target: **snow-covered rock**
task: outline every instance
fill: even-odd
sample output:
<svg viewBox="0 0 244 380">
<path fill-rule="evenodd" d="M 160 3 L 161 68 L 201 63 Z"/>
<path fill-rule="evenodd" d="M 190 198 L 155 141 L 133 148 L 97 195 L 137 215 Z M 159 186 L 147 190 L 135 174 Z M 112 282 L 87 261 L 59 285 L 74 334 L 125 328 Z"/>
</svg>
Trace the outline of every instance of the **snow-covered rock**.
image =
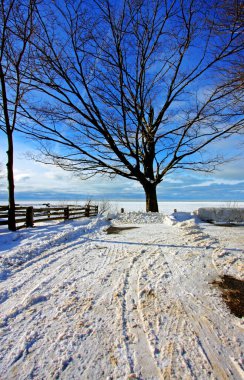
<svg viewBox="0 0 244 380">
<path fill-rule="evenodd" d="M 194 214 L 198 216 L 201 220 L 205 221 L 224 222 L 228 223 L 229 222 L 235 222 L 239 223 L 244 222 L 244 208 L 199 208 L 198 210 L 194 211 Z"/>
</svg>

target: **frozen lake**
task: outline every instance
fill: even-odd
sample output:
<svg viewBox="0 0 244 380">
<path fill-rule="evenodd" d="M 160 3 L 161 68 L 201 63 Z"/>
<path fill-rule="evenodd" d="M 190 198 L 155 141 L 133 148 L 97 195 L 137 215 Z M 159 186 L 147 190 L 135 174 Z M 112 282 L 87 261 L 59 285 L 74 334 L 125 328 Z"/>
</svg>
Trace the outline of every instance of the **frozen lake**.
<svg viewBox="0 0 244 380">
<path fill-rule="evenodd" d="M 174 212 L 174 208 L 178 211 L 188 212 L 192 212 L 197 209 L 201 207 L 236 207 L 240 208 L 244 207 L 244 202 L 210 202 L 188 201 L 182 202 L 173 201 L 169 202 L 158 202 L 159 206 L 159 211 L 166 214 L 170 214 Z M 97 204 L 103 206 L 104 202 L 108 202 L 111 213 L 112 212 L 120 211 L 123 207 L 125 212 L 138 211 L 145 211 L 146 205 L 144 201 L 102 201 L 92 200 L 92 203 Z M 26 201 L 18 203 L 24 205 L 45 205 L 49 203 L 53 205 L 73 204 L 77 205 L 79 204 L 84 205 L 85 201 L 70 200 L 66 201 L 58 200 L 60 201 L 50 201 L 45 200 L 41 201 Z"/>
<path fill-rule="evenodd" d="M 159 202 L 159 211 L 163 213 L 170 214 L 174 212 L 174 209 L 178 210 L 176 211 L 192 212 L 197 209 L 203 207 L 244 207 L 244 202 L 239 202 L 237 203 L 231 202 L 178 202 Z M 125 202 L 119 201 L 117 202 L 111 202 L 111 205 L 116 208 L 116 206 L 119 212 L 121 208 L 124 208 L 125 212 L 136 211 L 145 211 L 145 202 Z"/>
</svg>

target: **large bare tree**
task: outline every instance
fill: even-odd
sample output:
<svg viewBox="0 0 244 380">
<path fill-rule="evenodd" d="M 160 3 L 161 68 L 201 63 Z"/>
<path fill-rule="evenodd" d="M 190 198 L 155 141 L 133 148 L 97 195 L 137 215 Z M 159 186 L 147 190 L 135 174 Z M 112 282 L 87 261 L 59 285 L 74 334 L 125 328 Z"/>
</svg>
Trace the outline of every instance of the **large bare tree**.
<svg viewBox="0 0 244 380">
<path fill-rule="evenodd" d="M 15 216 L 14 156 L 14 151 L 13 134 L 18 121 L 18 112 L 20 104 L 29 88 L 29 84 L 25 77 L 26 68 L 30 69 L 30 47 L 29 43 L 33 32 L 33 13 L 35 4 L 35 0 L 1 0 L 0 5 L 0 98 L 0 129 L 6 137 L 7 161 L 8 194 L 9 202 L 9 229 L 14 231 L 16 229 Z"/>
<path fill-rule="evenodd" d="M 37 7 L 40 32 L 38 42 L 32 47 L 35 58 L 35 70 L 30 70 L 29 76 L 34 82 L 32 99 L 27 108 L 24 104 L 21 112 L 35 123 L 22 130 L 38 139 L 42 146 L 43 160 L 74 172 L 84 178 L 97 174 L 116 175 L 140 182 L 145 192 L 147 211 L 158 211 L 156 188 L 164 179 L 165 175 L 177 169 L 212 171 L 225 157 L 215 156 L 211 149 L 210 143 L 240 131 L 243 124 L 240 105 L 241 99 L 236 102 L 235 93 L 241 86 L 240 82 L 233 86 L 232 79 L 223 74 L 223 67 L 227 69 L 231 63 L 243 50 L 243 26 L 238 22 L 232 22 L 227 33 L 218 33 L 220 14 L 219 1 L 171 0 L 123 0 L 83 1 L 55 0 L 45 6 Z"/>
<path fill-rule="evenodd" d="M 235 29 L 239 27 L 243 34 L 244 20 L 244 4 L 242 0 L 221 0 L 219 4 L 218 15 L 215 25 L 215 30 L 220 36 L 225 34 L 232 33 Z M 236 87 L 236 91 L 235 95 L 238 103 L 240 99 L 240 104 L 243 110 L 243 102 L 241 102 L 241 98 L 243 101 L 243 94 L 244 72 L 244 66 L 243 51 L 241 50 L 239 54 L 237 54 L 231 59 L 230 64 L 222 67 L 222 72 L 229 78 L 229 82 L 231 86 Z"/>
</svg>

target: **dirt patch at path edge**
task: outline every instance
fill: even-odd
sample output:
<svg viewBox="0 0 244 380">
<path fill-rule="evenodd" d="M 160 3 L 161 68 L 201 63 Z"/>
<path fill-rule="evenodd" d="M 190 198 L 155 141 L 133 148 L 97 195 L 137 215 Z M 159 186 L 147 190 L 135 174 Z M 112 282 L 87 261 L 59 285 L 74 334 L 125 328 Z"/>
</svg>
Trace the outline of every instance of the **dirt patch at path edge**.
<svg viewBox="0 0 244 380">
<path fill-rule="evenodd" d="M 231 276 L 225 275 L 221 277 L 220 278 L 220 279 L 213 281 L 213 285 L 215 285 L 219 287 L 222 293 L 222 297 L 232 313 L 239 318 L 242 318 L 244 315 L 244 281 L 235 278 Z"/>
<path fill-rule="evenodd" d="M 110 226 L 107 230 L 107 234 L 118 234 L 123 231 L 125 230 L 129 230 L 138 228 L 140 227 L 120 227 Z"/>
</svg>

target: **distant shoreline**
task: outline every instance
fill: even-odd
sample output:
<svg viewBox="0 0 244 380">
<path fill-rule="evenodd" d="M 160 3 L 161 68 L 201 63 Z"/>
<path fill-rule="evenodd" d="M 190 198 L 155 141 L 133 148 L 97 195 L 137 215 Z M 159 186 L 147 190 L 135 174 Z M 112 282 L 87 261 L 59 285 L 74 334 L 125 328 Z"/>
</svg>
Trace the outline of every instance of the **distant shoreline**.
<svg viewBox="0 0 244 380">
<path fill-rule="evenodd" d="M 88 198 L 80 199 L 75 199 L 77 198 L 69 199 L 62 198 L 58 199 L 28 199 L 30 200 L 24 199 L 18 199 L 17 198 L 16 203 L 22 203 L 20 204 L 29 203 L 27 204 L 34 203 L 58 203 L 62 202 L 66 203 L 70 203 L 74 202 L 79 203 L 84 203 L 90 200 L 94 203 L 99 202 L 108 202 L 112 203 L 116 202 L 135 203 L 133 202 L 140 203 L 145 203 L 145 199 L 111 199 L 101 198 L 97 199 L 92 197 L 86 197 Z M 225 200 L 158 200 L 158 203 L 239 203 L 237 204 L 242 203 L 244 204 L 244 200 L 227 200 L 223 199 Z M 7 204 L 8 202 L 7 198 L 1 199 L 0 197 L 0 204 Z"/>
<path fill-rule="evenodd" d="M 167 214 L 171 214 L 176 210 L 179 212 L 192 212 L 197 209 L 203 207 L 220 207 L 225 208 L 229 207 L 238 208 L 244 208 L 244 202 L 232 201 L 167 201 L 158 201 L 159 208 L 159 212 Z M 92 203 L 97 205 L 103 209 L 105 203 L 107 203 L 106 212 L 115 213 L 120 212 L 123 207 L 125 212 L 145 212 L 146 205 L 145 201 L 140 200 L 136 201 L 131 200 L 129 201 L 123 201 L 115 200 L 111 201 L 103 200 L 98 201 L 92 199 Z M 22 201 L 18 201 L 15 203 L 25 206 L 31 205 L 34 206 L 46 205 L 49 203 L 54 206 L 71 205 L 84 205 L 88 200 L 74 200 L 58 200 L 54 201 L 50 200 L 38 200 Z M 5 205 L 8 203 L 0 201 L 0 205 Z"/>
</svg>

